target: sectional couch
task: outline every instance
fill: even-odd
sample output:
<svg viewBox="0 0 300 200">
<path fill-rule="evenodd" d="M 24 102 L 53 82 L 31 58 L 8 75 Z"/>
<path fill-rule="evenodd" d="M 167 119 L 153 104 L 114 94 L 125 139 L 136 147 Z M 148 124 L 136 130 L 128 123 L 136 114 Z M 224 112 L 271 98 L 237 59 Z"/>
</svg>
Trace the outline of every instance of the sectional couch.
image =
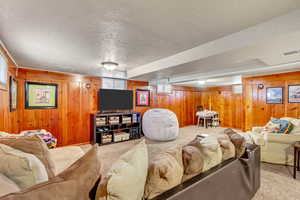
<svg viewBox="0 0 300 200">
<path fill-rule="evenodd" d="M 70 199 L 96 199 L 133 200 L 148 199 L 161 200 L 165 199 L 176 200 L 185 200 L 207 199 L 222 200 L 226 199 L 247 200 L 252 198 L 260 186 L 260 146 L 241 143 L 240 137 L 236 138 L 237 134 L 229 132 L 228 136 L 221 135 L 216 138 L 209 137 L 205 138 L 198 138 L 183 146 L 177 146 L 160 153 L 153 158 L 148 160 L 148 153 L 147 146 L 144 141 L 137 145 L 121 156 L 117 162 L 115 162 L 108 173 L 104 174 L 100 172 L 101 162 L 96 152 L 101 153 L 95 146 L 85 155 L 82 148 L 74 146 L 53 149 L 49 151 L 55 167 L 54 177 L 50 178 L 48 182 L 43 182 L 24 190 L 17 190 L 11 192 L 18 192 L 3 197 L 4 200 L 33 199 L 39 199 L 42 195 L 44 199 L 50 200 L 59 198 L 67 200 Z M 47 195 L 47 190 L 52 194 L 54 190 L 56 196 L 52 197 Z"/>
</svg>

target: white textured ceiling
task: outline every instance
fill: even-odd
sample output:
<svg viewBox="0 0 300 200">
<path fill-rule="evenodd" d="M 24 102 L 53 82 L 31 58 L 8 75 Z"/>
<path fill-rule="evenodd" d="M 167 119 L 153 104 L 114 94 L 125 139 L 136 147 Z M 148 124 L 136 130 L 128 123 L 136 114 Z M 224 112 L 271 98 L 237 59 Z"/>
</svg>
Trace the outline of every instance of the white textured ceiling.
<svg viewBox="0 0 300 200">
<path fill-rule="evenodd" d="M 130 72 L 140 68 L 140 72 L 134 75 L 143 79 L 149 76 L 157 75 L 165 67 L 157 68 L 149 72 L 147 76 L 143 76 L 148 70 L 143 70 L 143 66 L 181 52 L 216 40 L 271 20 L 277 17 L 288 14 L 300 7 L 300 0 L 228 0 L 224 1 L 216 0 L 191 0 L 187 1 L 177 0 L 150 0 L 146 1 L 136 0 L 22 0 L 0 0 L 0 37 L 10 51 L 17 63 L 21 66 L 57 71 L 95 75 L 99 73 L 99 63 L 109 60 L 118 62 L 121 70 L 126 69 Z M 184 66 L 188 70 L 183 70 L 175 65 L 169 67 L 173 75 L 179 75 L 183 72 L 187 73 L 200 72 L 204 66 L 191 63 Z M 231 62 L 222 65 L 222 59 L 215 61 L 208 56 L 193 62 L 207 62 L 201 59 L 210 60 L 215 64 L 205 71 L 226 67 L 229 71 L 233 67 Z M 255 60 L 242 60 L 241 63 L 250 64 L 256 63 L 256 58 L 251 58 Z M 224 55 L 230 54 L 232 51 L 223 51 Z M 158 76 L 164 76 L 163 72 Z"/>
</svg>

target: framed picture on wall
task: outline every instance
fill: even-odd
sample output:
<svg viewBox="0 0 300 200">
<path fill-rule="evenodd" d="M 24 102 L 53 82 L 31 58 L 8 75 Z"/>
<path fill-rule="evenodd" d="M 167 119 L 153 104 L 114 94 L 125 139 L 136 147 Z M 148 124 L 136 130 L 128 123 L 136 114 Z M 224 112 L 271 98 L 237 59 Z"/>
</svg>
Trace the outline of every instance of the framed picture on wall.
<svg viewBox="0 0 300 200">
<path fill-rule="evenodd" d="M 2 52 L 0 48 L 0 89 L 7 90 L 7 82 L 8 66 L 6 57 L 5 57 L 3 52 Z"/>
<path fill-rule="evenodd" d="M 150 106 L 150 90 L 138 89 L 136 91 L 136 106 Z"/>
<path fill-rule="evenodd" d="M 53 83 L 44 83 L 30 82 L 26 82 L 25 85 L 25 108 L 28 109 L 50 109 L 57 108 L 57 105 L 58 85 Z"/>
<path fill-rule="evenodd" d="M 283 87 L 268 87 L 270 88 L 266 88 L 266 103 L 269 104 L 283 104 Z"/>
<path fill-rule="evenodd" d="M 288 102 L 291 103 L 300 103 L 300 85 L 289 85 L 288 88 Z"/>
<path fill-rule="evenodd" d="M 18 89 L 17 87 L 17 83 L 16 79 L 15 79 L 12 77 L 10 77 L 9 86 L 9 94 L 10 108 L 10 112 L 15 111 L 17 108 L 17 93 Z"/>
</svg>

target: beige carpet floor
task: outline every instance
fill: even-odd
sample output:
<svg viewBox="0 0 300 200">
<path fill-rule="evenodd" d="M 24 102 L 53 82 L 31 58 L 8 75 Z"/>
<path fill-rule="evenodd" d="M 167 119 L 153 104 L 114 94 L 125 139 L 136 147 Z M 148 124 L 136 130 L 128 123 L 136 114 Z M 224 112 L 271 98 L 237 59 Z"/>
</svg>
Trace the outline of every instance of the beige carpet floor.
<svg viewBox="0 0 300 200">
<path fill-rule="evenodd" d="M 284 166 L 262 163 L 261 176 L 261 187 L 253 199 L 254 200 L 300 200 L 300 171 L 296 180 L 292 178 L 292 168 Z M 161 151 L 165 149 L 174 145 L 183 145 L 194 139 L 196 135 L 201 133 L 208 134 L 213 134 L 221 131 L 225 128 L 211 128 L 207 129 L 203 128 L 198 128 L 195 126 L 188 126 L 180 129 L 180 134 L 179 138 L 174 141 L 166 142 L 156 142 L 146 139 L 150 159 L 156 154 Z M 127 151 L 140 141 L 141 139 L 116 144 L 106 145 L 100 147 L 100 153 L 101 159 L 104 164 L 104 171 L 107 171 L 110 167 L 119 157 L 123 153 Z M 89 147 L 87 145 L 85 149 L 85 150 Z"/>
</svg>

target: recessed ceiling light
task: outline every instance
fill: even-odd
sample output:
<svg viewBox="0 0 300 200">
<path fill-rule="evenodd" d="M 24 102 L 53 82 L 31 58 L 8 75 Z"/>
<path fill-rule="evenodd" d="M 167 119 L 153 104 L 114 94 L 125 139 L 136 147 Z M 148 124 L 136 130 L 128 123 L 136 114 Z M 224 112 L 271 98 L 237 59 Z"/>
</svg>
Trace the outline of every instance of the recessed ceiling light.
<svg viewBox="0 0 300 200">
<path fill-rule="evenodd" d="M 115 62 L 107 61 L 105 62 L 103 62 L 101 63 L 104 68 L 110 71 L 111 71 L 115 70 L 118 66 L 119 64 Z"/>
</svg>

